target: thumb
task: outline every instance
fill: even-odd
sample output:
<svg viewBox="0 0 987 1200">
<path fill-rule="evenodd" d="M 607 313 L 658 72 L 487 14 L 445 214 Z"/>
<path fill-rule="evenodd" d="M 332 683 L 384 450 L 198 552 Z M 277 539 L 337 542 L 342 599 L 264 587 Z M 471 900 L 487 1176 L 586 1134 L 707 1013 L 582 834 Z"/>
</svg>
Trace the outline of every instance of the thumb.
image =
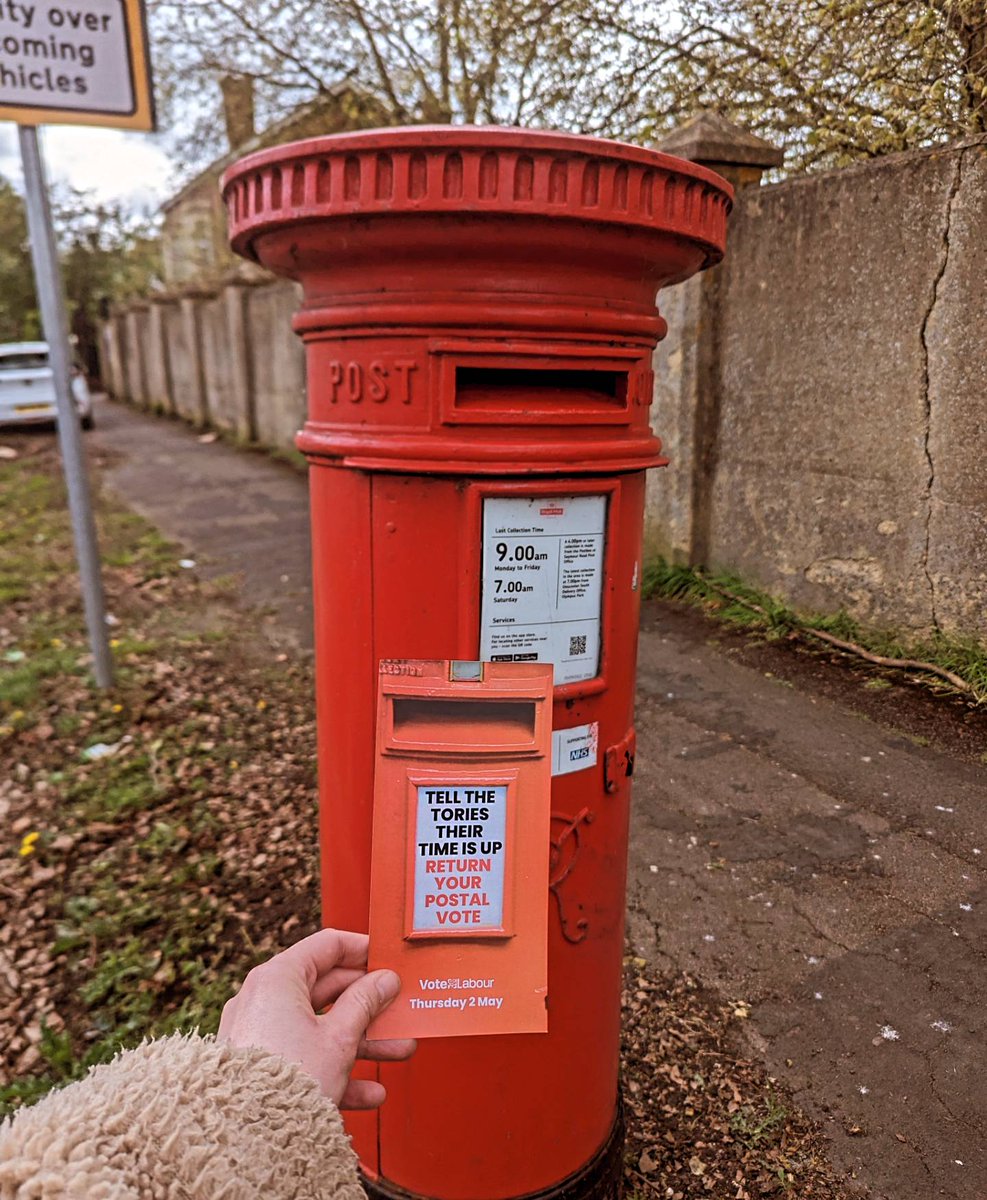
<svg viewBox="0 0 987 1200">
<path fill-rule="evenodd" d="M 400 979 L 395 972 L 388 970 L 378 970 L 364 975 L 347 987 L 335 1002 L 324 1020 L 332 1029 L 335 1036 L 352 1049 L 354 1057 L 371 1021 L 391 1003 L 400 990 Z"/>
</svg>

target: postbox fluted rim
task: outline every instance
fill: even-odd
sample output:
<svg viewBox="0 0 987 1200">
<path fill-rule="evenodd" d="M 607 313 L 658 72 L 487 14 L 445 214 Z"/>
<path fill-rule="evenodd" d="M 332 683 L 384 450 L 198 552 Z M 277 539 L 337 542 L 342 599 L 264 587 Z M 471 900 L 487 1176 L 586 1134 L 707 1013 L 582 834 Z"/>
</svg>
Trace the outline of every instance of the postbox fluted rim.
<svg viewBox="0 0 987 1200">
<path fill-rule="evenodd" d="M 705 247 L 707 266 L 719 261 L 724 251 L 727 214 L 732 206 L 733 188 L 712 170 L 653 149 L 584 135 L 496 126 L 408 126 L 325 135 L 256 151 L 229 167 L 222 176 L 221 191 L 228 210 L 231 244 L 240 255 L 257 259 L 255 240 L 266 233 L 306 223 L 349 218 L 452 214 L 475 217 L 544 218 L 642 229 L 675 236 Z"/>
<path fill-rule="evenodd" d="M 405 148 L 413 149 L 448 148 L 461 144 L 461 148 L 487 147 L 546 149 L 600 157 L 606 149 L 612 151 L 611 157 L 676 171 L 707 183 L 726 193 L 731 208 L 735 190 L 727 180 L 712 170 L 689 160 L 654 149 L 612 139 L 552 130 L 535 130 L 512 126 L 488 125 L 414 125 L 378 128 L 315 136 L 254 151 L 227 167 L 221 176 L 220 187 L 224 195 L 232 180 L 242 174 L 274 163 L 336 151 Z"/>
</svg>

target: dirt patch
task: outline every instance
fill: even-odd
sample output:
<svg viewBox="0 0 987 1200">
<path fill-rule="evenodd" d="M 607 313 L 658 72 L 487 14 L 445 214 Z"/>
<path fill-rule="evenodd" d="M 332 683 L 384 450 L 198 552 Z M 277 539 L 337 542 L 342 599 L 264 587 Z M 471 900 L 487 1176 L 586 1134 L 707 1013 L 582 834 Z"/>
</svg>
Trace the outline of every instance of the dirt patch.
<svg viewBox="0 0 987 1200">
<path fill-rule="evenodd" d="M 629 958 L 626 963 L 623 1017 L 624 1096 L 627 1121 L 625 1183 L 627 1196 L 682 1200 L 706 1196 L 734 1200 L 797 1196 L 817 1200 L 845 1200 L 850 1195 L 841 1176 L 827 1162 L 825 1137 L 799 1111 L 782 1085 L 745 1052 L 742 1031 L 750 1012 L 744 1002 L 725 1003 L 687 976 L 664 976 L 648 970 L 643 959 Z"/>
</svg>

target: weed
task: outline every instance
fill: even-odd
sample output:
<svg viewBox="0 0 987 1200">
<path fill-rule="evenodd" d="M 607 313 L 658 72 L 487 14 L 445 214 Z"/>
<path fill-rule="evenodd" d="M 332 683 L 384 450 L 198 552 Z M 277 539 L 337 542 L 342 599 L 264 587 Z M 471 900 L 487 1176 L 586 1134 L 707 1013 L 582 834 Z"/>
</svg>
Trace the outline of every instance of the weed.
<svg viewBox="0 0 987 1200">
<path fill-rule="evenodd" d="M 82 1078 L 91 1067 L 112 1057 L 119 1047 L 118 1043 L 101 1041 L 89 1047 L 83 1054 L 77 1054 L 70 1035 L 66 1030 L 56 1030 L 42 1020 L 41 1027 L 41 1038 L 38 1048 L 46 1068 L 39 1074 L 14 1080 L 0 1088 L 0 1114 L 33 1103 L 51 1090 Z"/>
<path fill-rule="evenodd" d="M 46 648 L 30 654 L 25 660 L 13 666 L 4 666 L 0 671 L 0 712 L 7 710 L 26 709 L 36 701 L 46 681 L 67 674 L 81 675 L 85 672 L 79 664 L 79 649 L 49 644 Z"/>
<path fill-rule="evenodd" d="M 80 776 L 74 784 L 67 789 L 67 798 L 75 804 L 78 817 L 87 821 L 110 821 L 148 807 L 158 798 L 158 790 L 149 771 L 150 761 L 148 754 L 116 760 L 113 756 L 97 761 L 87 774 Z"/>
<path fill-rule="evenodd" d="M 777 1134 L 783 1130 L 788 1114 L 786 1108 L 779 1102 L 774 1093 L 768 1089 L 759 1104 L 741 1106 L 731 1117 L 731 1131 L 738 1141 L 748 1149 L 754 1151 L 775 1140 Z"/>
<path fill-rule="evenodd" d="M 179 563 L 180 554 L 176 546 L 134 513 L 124 510 L 116 510 L 105 517 L 101 525 L 101 548 L 104 561 L 107 565 L 119 567 L 137 566 L 142 581 L 174 574 L 180 570 Z"/>
<path fill-rule="evenodd" d="M 266 450 L 270 456 L 289 465 L 302 474 L 306 473 L 308 469 L 308 461 L 302 453 L 293 447 L 275 447 Z"/>
</svg>

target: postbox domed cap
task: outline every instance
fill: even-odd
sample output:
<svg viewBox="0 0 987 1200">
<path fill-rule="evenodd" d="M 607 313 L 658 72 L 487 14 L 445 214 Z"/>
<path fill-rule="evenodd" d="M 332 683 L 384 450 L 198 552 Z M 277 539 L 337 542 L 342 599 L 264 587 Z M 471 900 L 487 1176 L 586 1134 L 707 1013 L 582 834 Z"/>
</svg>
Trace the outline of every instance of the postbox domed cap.
<svg viewBox="0 0 987 1200">
<path fill-rule="evenodd" d="M 270 148 L 247 156 L 224 172 L 222 183 L 233 248 L 244 257 L 260 260 L 255 242 L 266 233 L 295 225 L 347 217 L 457 214 L 532 217 L 650 230 L 695 244 L 702 249 L 699 266 L 710 266 L 722 258 L 733 191 L 723 178 L 701 166 L 648 148 L 579 135 L 491 126 L 412 126 L 324 136 Z"/>
</svg>

